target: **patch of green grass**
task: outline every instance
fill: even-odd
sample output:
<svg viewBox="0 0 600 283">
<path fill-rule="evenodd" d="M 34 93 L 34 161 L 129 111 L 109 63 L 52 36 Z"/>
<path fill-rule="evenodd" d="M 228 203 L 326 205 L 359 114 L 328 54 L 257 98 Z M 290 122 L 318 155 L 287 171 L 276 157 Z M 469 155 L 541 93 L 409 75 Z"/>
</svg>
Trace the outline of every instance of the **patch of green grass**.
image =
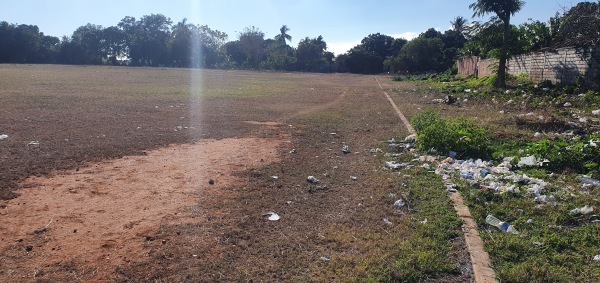
<svg viewBox="0 0 600 283">
<path fill-rule="evenodd" d="M 418 135 L 416 145 L 420 150 L 425 151 L 433 149 L 442 154 L 446 154 L 450 151 L 454 151 L 458 153 L 462 156 L 477 157 L 489 155 L 488 150 L 489 136 L 486 130 L 480 126 L 473 120 L 467 118 L 461 117 L 450 119 L 444 119 L 439 116 L 433 111 L 425 111 L 416 115 L 411 119 L 411 123 L 415 129 Z"/>
</svg>

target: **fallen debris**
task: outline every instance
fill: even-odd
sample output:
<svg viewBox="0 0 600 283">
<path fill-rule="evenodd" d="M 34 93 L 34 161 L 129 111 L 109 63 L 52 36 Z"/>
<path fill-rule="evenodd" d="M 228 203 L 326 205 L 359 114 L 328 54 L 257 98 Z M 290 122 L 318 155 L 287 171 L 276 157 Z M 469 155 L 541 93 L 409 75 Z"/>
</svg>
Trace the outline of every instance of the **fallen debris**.
<svg viewBox="0 0 600 283">
<path fill-rule="evenodd" d="M 4 134 L 3 134 L 1 135 L 0 136 L 0 140 L 4 140 L 8 138 L 8 135 Z"/>
<path fill-rule="evenodd" d="M 264 216 L 268 216 L 268 218 L 267 219 L 271 221 L 276 221 L 280 220 L 281 217 L 276 213 L 274 212 L 268 212 L 263 215 Z"/>
<path fill-rule="evenodd" d="M 308 176 L 307 179 L 308 182 L 314 184 L 316 184 L 320 181 L 313 176 Z"/>
</svg>

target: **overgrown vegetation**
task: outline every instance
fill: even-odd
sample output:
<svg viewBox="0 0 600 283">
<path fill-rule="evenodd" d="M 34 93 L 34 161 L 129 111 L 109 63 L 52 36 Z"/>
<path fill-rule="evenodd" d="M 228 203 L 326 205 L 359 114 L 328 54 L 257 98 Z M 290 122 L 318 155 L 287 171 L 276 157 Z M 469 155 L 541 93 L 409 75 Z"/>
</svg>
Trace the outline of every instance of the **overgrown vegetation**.
<svg viewBox="0 0 600 283">
<path fill-rule="evenodd" d="M 581 80 L 569 85 L 555 86 L 549 82 L 533 83 L 525 76 L 509 77 L 509 91 L 490 88 L 492 78 L 469 79 L 444 83 L 437 82 L 433 77 L 426 78 L 423 87 L 437 87 L 440 93 L 469 98 L 477 103 L 485 103 L 492 112 L 488 115 L 478 112 L 478 118 L 485 117 L 488 139 L 487 153 L 495 165 L 511 157 L 512 170 L 519 176 L 529 176 L 510 183 L 511 189 L 507 191 L 490 188 L 483 179 L 470 180 L 452 176 L 466 200 L 490 255 L 499 280 L 503 282 L 599 282 L 600 270 L 594 257 L 600 254 L 600 230 L 598 214 L 600 195 L 600 186 L 583 183 L 582 174 L 600 179 L 600 126 L 596 117 L 590 111 L 599 109 L 598 94 Z M 454 144 L 457 130 L 452 128 L 451 121 L 465 119 L 461 117 L 440 118 L 440 114 L 430 110 L 413 116 L 412 122 L 423 141 L 418 141 L 419 149 L 426 151 L 434 147 L 442 155 L 465 145 Z M 505 233 L 485 223 L 485 217 L 490 214 L 515 226 L 520 235 Z M 516 136 L 501 134 L 494 131 L 509 126 L 486 123 L 511 123 L 520 130 Z M 538 178 L 549 184 L 540 192 L 530 190 L 529 177 Z M 515 166 L 521 159 L 533 155 L 538 162 L 533 166 Z M 594 209 L 592 213 L 583 214 L 576 211 L 586 205 Z M 487 120 L 493 115 L 499 115 L 507 117 Z M 469 102 L 457 107 L 471 107 Z M 465 154 L 462 158 L 473 157 Z M 444 115 L 455 115 L 449 112 Z"/>
<path fill-rule="evenodd" d="M 419 149 L 425 151 L 434 150 L 442 154 L 446 154 L 450 151 L 458 152 L 458 156 L 483 157 L 489 156 L 488 148 L 489 144 L 489 135 L 485 129 L 480 126 L 473 120 L 463 117 L 448 119 L 444 119 L 440 117 L 433 111 L 426 111 L 418 114 L 411 119 L 411 123 L 417 132 L 418 135 L 416 145 Z"/>
</svg>

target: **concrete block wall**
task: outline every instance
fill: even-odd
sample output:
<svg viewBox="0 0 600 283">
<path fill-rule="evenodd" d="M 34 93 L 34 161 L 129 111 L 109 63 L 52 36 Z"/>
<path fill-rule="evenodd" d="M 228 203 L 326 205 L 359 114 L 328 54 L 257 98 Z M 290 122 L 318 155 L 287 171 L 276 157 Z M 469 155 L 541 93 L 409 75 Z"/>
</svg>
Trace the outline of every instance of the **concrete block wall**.
<svg viewBox="0 0 600 283">
<path fill-rule="evenodd" d="M 517 76 L 524 73 L 528 75 L 531 80 L 535 82 L 540 82 L 546 80 L 550 80 L 555 84 L 568 83 L 572 83 L 580 76 L 587 76 L 600 72 L 600 67 L 598 63 L 598 58 L 600 58 L 600 46 L 592 47 L 571 47 L 555 49 L 549 49 L 531 53 L 511 57 L 507 63 L 507 73 Z M 463 58 L 457 61 L 459 68 L 459 72 L 464 78 L 470 75 L 485 76 L 493 74 L 498 61 L 494 59 L 481 60 L 479 57 L 472 56 Z M 475 62 L 475 70 L 471 70 L 472 62 Z M 460 68 L 461 64 L 470 66 L 468 68 Z"/>
</svg>

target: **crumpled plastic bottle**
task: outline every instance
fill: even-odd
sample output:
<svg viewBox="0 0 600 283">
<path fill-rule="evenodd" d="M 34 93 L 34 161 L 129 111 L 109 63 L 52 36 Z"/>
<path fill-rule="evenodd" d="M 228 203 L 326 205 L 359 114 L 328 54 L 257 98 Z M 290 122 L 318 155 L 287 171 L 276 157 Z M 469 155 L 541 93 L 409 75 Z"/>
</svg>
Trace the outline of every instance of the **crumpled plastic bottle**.
<svg viewBox="0 0 600 283">
<path fill-rule="evenodd" d="M 511 233 L 516 235 L 518 232 L 513 226 L 506 222 L 504 222 L 500 220 L 492 215 L 487 215 L 486 219 L 486 223 L 487 223 L 498 228 L 499 229 L 504 232 Z"/>
</svg>

